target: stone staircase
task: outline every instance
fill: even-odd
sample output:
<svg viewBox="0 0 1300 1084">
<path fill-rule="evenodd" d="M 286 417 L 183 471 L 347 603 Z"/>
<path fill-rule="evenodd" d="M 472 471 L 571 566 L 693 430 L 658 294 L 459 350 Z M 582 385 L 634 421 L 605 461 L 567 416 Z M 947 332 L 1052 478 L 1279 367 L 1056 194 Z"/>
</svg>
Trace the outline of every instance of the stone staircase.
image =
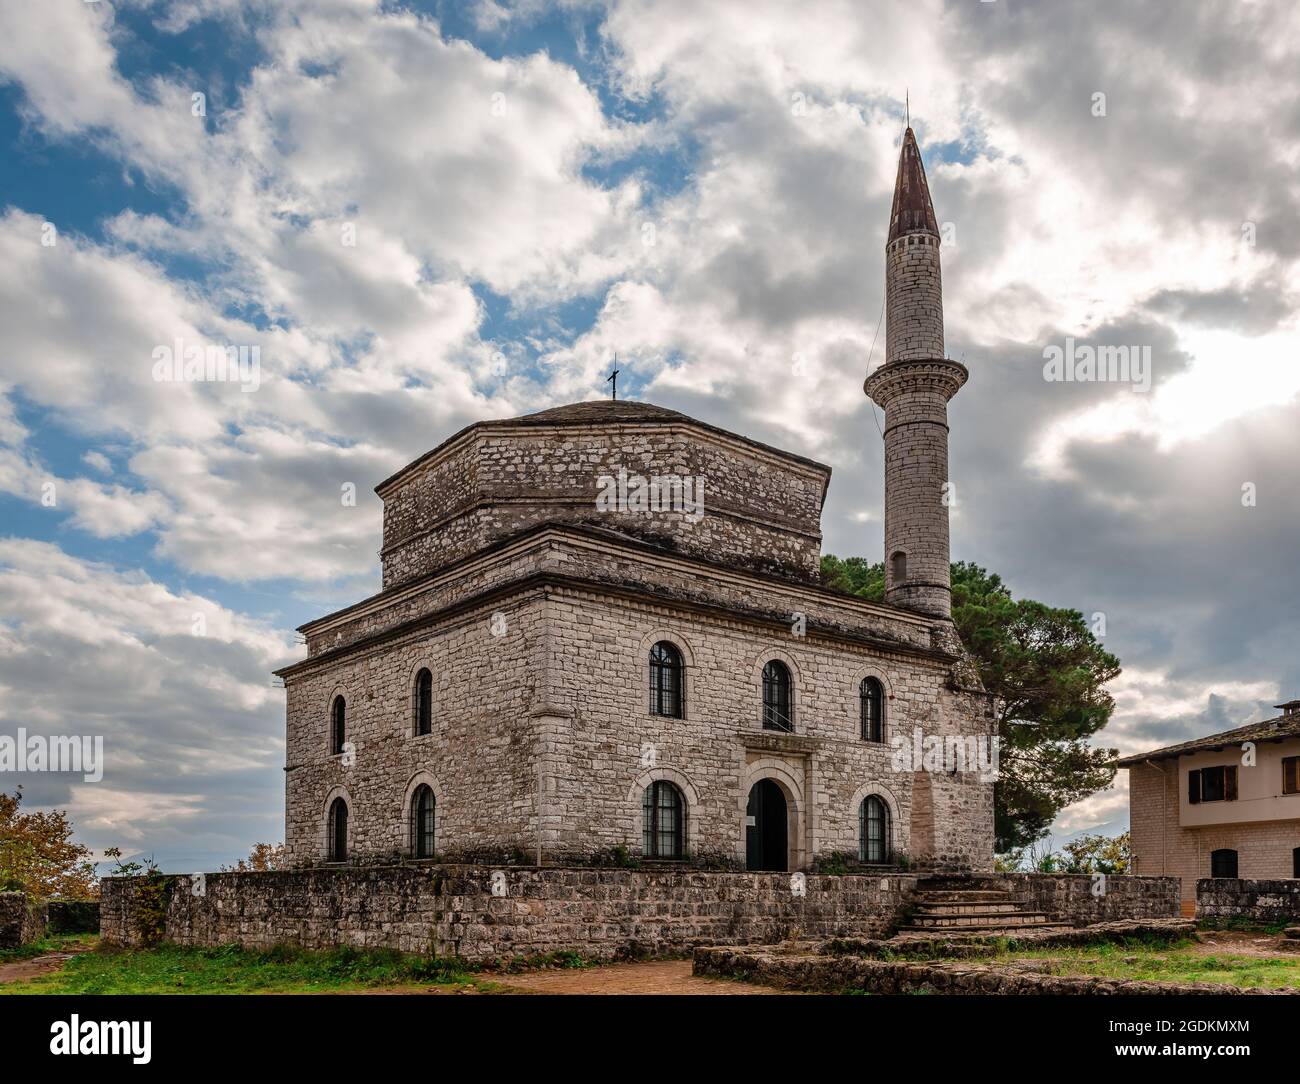
<svg viewBox="0 0 1300 1084">
<path fill-rule="evenodd" d="M 937 877 L 919 881 L 909 918 L 899 929 L 898 933 L 983 934 L 1048 929 L 1067 929 L 1072 924 L 1056 920 L 1047 913 L 1032 909 L 1032 903 L 1012 896 L 1009 885 L 992 878 Z"/>
</svg>

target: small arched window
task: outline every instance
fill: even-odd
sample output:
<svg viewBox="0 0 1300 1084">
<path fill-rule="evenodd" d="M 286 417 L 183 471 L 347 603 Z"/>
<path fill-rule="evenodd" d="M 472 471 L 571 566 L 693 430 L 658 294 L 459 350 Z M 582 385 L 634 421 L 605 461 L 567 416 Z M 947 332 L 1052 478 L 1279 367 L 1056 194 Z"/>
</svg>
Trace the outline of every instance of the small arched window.
<svg viewBox="0 0 1300 1084">
<path fill-rule="evenodd" d="M 882 684 L 878 679 L 868 676 L 860 682 L 860 706 L 861 740 L 878 743 L 884 741 L 884 692 Z"/>
<path fill-rule="evenodd" d="M 432 729 L 432 675 L 430 669 L 423 668 L 417 673 L 414 692 L 414 731 L 417 736 L 430 734 Z"/>
<path fill-rule="evenodd" d="M 865 863 L 880 864 L 889 862 L 889 816 L 887 804 L 877 795 L 870 795 L 862 801 L 859 811 L 859 859 Z"/>
<path fill-rule="evenodd" d="M 331 804 L 328 817 L 328 856 L 331 861 L 345 861 L 348 853 L 348 807 L 343 797 L 337 797 Z"/>
<path fill-rule="evenodd" d="M 683 718 L 683 661 L 680 651 L 672 644 L 666 641 L 659 641 L 651 648 L 649 659 L 649 701 L 651 714 L 677 718 Z"/>
<path fill-rule="evenodd" d="M 1217 849 L 1211 853 L 1211 870 L 1210 877 L 1215 878 L 1238 878 L 1238 852 L 1233 849 Z"/>
<path fill-rule="evenodd" d="M 907 579 L 907 556 L 906 552 L 900 550 L 895 552 L 891 558 L 891 563 L 892 583 L 896 586 L 905 583 Z"/>
<path fill-rule="evenodd" d="M 331 754 L 339 754 L 343 752 L 343 748 L 346 738 L 346 705 L 344 696 L 340 695 L 334 698 L 331 707 L 330 740 L 330 748 Z"/>
<path fill-rule="evenodd" d="M 415 858 L 431 858 L 434 854 L 436 799 L 432 788 L 426 784 L 421 784 L 416 790 L 412 798 L 410 813 L 411 852 Z"/>
<path fill-rule="evenodd" d="M 784 663 L 778 660 L 771 660 L 764 666 L 762 678 L 763 682 L 763 705 L 762 724 L 764 728 L 791 732 L 794 728 L 791 690 L 792 686 L 790 671 Z"/>
<path fill-rule="evenodd" d="M 643 797 L 643 852 L 646 857 L 666 859 L 679 859 L 684 857 L 685 821 L 685 803 L 679 787 L 668 781 L 658 780 L 646 787 Z"/>
</svg>

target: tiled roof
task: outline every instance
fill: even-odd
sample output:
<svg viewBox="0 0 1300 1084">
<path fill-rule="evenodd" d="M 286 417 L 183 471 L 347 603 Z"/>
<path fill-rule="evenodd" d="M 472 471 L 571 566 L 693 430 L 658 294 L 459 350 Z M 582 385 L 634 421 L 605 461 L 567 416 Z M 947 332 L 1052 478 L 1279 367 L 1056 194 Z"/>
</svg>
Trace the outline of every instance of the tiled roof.
<svg viewBox="0 0 1300 1084">
<path fill-rule="evenodd" d="M 921 157 L 912 128 L 908 126 L 902 144 L 891 212 L 887 245 L 908 232 L 923 230 L 938 234 L 938 226 Z"/>
<path fill-rule="evenodd" d="M 509 419 L 508 424 L 526 425 L 533 424 L 541 425 L 655 421 L 691 421 L 690 417 L 680 412 L 648 403 L 625 400 L 600 399 L 591 401 L 568 404 Z"/>
<path fill-rule="evenodd" d="M 1293 713 L 1223 732 L 1209 735 L 1149 752 L 1136 754 L 1121 758 L 1116 762 L 1120 767 L 1129 767 L 1151 759 L 1163 759 L 1201 751 L 1208 751 L 1241 744 L 1248 741 L 1259 742 L 1289 737 L 1300 736 L 1300 713 Z"/>
</svg>

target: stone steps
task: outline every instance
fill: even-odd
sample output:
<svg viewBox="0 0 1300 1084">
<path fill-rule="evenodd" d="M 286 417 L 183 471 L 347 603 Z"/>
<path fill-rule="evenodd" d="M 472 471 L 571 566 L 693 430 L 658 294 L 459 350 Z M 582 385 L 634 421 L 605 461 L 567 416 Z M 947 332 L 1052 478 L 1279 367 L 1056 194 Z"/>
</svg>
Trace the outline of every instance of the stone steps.
<svg viewBox="0 0 1300 1084">
<path fill-rule="evenodd" d="M 1033 909 L 1032 902 L 1012 896 L 1008 884 L 984 878 L 937 877 L 921 881 L 907 922 L 898 932 L 941 934 L 1016 932 L 1070 928 L 1070 924 L 1060 922 L 1047 913 Z"/>
<path fill-rule="evenodd" d="M 981 890 L 925 890 L 922 894 L 926 900 L 937 903 L 944 902 L 964 902 L 982 900 L 991 902 L 1004 901 L 1012 899 L 1007 891 Z"/>
<path fill-rule="evenodd" d="M 932 915 L 957 915 L 975 912 L 982 913 L 1005 913 L 1010 914 L 1019 913 L 1022 909 L 1022 905 L 1016 901 L 944 901 L 932 902 L 928 900 L 916 905 L 916 909 L 921 913 Z"/>
<path fill-rule="evenodd" d="M 989 912 L 977 911 L 955 915 L 942 915 L 912 914 L 910 922 L 911 928 L 936 929 L 962 929 L 975 926 L 1017 928 L 1051 924 L 1051 917 L 1045 913 L 1028 911 L 1014 912 Z"/>
<path fill-rule="evenodd" d="M 1071 930 L 1076 928 L 1068 923 L 1045 921 L 1040 923 L 1012 926 L 1002 923 L 956 927 L 942 927 L 905 925 L 898 927 L 897 934 L 926 934 L 932 936 L 937 933 L 957 937 L 968 934 L 975 935 L 1002 934 L 1013 935 L 1031 931 L 1052 931 Z"/>
</svg>

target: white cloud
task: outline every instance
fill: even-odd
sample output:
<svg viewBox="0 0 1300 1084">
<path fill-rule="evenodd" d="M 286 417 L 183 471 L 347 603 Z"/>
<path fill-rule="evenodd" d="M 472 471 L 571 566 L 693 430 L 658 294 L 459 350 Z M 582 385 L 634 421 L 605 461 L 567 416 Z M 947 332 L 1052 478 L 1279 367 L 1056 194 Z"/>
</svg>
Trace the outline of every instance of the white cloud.
<svg viewBox="0 0 1300 1084">
<path fill-rule="evenodd" d="M 104 564 L 80 560 L 45 542 L 0 538 L 0 721 L 9 733 L 21 726 L 31 733 L 103 736 L 105 768 L 102 783 L 71 782 L 59 776 L 32 776 L 20 780 L 35 804 L 66 804 L 79 828 L 104 828 L 95 837 L 102 846 L 163 830 L 172 818 L 200 811 L 219 812 L 214 801 L 224 781 L 261 770 L 272 780 L 283 760 L 283 694 L 271 686 L 270 672 L 298 653 L 286 633 L 245 617 L 202 596 L 170 589 L 138 572 L 120 572 Z"/>
</svg>

